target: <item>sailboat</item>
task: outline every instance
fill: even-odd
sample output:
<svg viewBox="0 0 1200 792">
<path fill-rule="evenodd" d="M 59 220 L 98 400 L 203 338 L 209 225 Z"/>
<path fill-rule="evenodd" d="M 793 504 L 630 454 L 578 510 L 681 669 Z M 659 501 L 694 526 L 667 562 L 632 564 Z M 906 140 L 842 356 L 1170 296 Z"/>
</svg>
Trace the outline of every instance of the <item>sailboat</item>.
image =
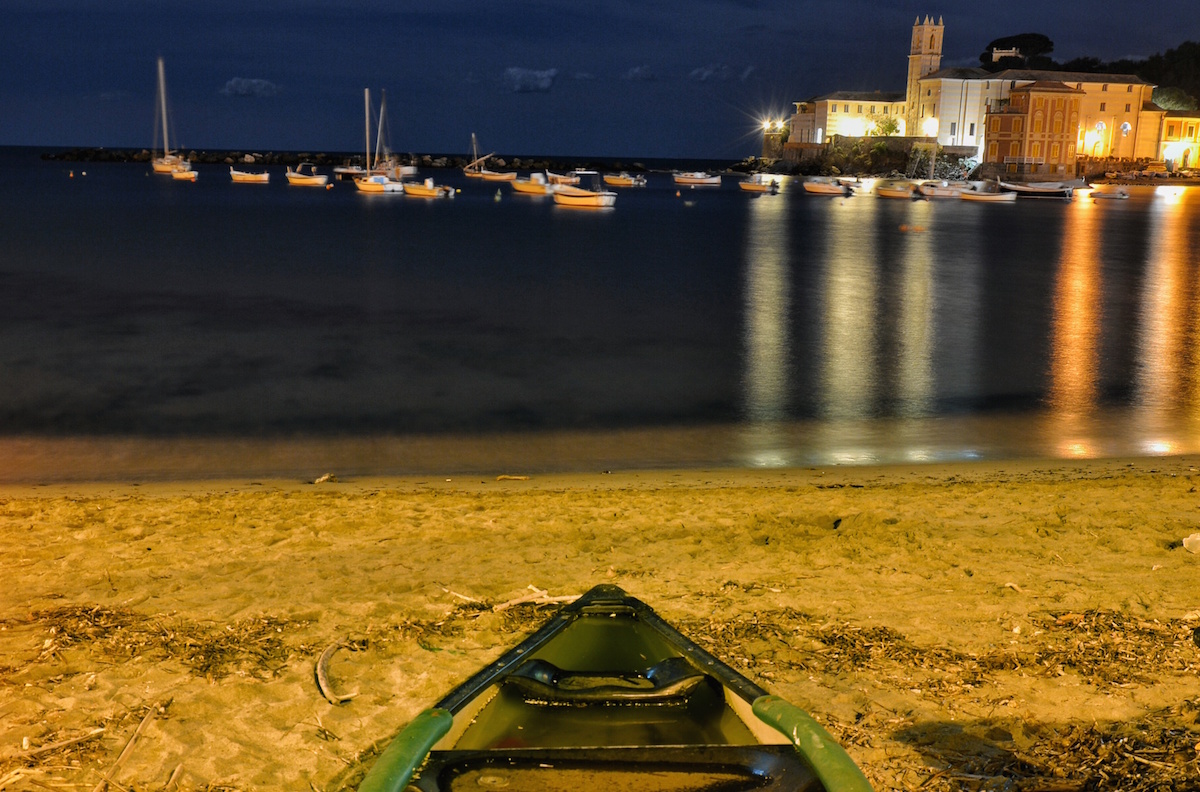
<svg viewBox="0 0 1200 792">
<path fill-rule="evenodd" d="M 152 158 L 152 168 L 155 173 L 171 174 L 175 172 L 184 172 L 191 171 L 191 164 L 179 155 L 171 152 L 169 142 L 165 77 L 165 71 L 163 58 L 159 57 L 157 61 L 158 92 L 157 99 L 158 109 L 161 113 L 161 120 L 163 136 L 163 151 L 161 156 Z"/>
<path fill-rule="evenodd" d="M 405 190 L 400 180 L 391 177 L 390 161 L 381 162 L 379 152 L 382 142 L 386 109 L 386 91 L 382 95 L 375 155 L 372 161 L 371 142 L 371 110 L 369 89 L 364 89 L 365 132 L 366 142 L 365 154 L 367 167 L 366 174 L 355 179 L 354 182 L 358 190 L 368 193 L 401 193 Z"/>
<path fill-rule="evenodd" d="M 484 162 L 494 154 L 489 154 L 480 156 L 478 148 L 476 135 L 472 132 L 471 137 L 471 146 L 470 161 L 463 168 L 465 176 L 472 178 L 483 178 L 485 173 L 483 166 Z"/>
</svg>

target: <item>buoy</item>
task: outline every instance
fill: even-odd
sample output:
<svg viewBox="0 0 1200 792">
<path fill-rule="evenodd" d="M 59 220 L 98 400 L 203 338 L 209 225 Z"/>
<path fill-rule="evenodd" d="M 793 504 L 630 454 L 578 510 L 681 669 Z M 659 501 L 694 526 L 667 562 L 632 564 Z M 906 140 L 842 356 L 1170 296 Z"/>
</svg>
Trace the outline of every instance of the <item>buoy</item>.
<svg viewBox="0 0 1200 792">
<path fill-rule="evenodd" d="M 498 202 L 501 201 L 501 191 L 498 189 L 495 195 L 494 200 L 494 201 Z"/>
<path fill-rule="evenodd" d="M 333 187 L 333 185 L 331 184 L 326 184 L 326 186 L 325 186 L 327 190 L 331 190 Z"/>
<path fill-rule="evenodd" d="M 74 178 L 74 173 L 73 171 L 69 171 L 69 178 Z"/>
<path fill-rule="evenodd" d="M 680 197 L 681 196 L 681 192 L 677 189 L 676 193 L 676 197 Z"/>
</svg>

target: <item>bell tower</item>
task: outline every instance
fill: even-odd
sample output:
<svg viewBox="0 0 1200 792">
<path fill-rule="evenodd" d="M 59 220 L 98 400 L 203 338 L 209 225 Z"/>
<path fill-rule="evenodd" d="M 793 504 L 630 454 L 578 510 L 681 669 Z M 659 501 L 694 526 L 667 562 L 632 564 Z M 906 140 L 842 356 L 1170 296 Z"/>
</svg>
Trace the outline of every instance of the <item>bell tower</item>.
<svg viewBox="0 0 1200 792">
<path fill-rule="evenodd" d="M 921 135 L 919 79 L 939 69 L 943 42 L 944 24 L 940 16 L 935 24 L 930 16 L 926 16 L 923 22 L 919 17 L 914 21 L 908 66 L 906 93 L 906 119 L 905 136 Z"/>
</svg>

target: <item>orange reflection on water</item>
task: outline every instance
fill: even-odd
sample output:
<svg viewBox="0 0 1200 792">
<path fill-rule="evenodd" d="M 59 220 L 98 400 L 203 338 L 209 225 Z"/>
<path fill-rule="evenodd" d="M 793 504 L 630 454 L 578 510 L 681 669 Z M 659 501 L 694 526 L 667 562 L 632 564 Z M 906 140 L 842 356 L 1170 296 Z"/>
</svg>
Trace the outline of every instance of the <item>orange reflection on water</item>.
<svg viewBox="0 0 1200 792">
<path fill-rule="evenodd" d="M 1137 357 L 1141 364 L 1135 379 L 1135 403 L 1143 411 L 1143 420 L 1155 420 L 1168 411 L 1194 403 L 1195 377 L 1189 366 L 1190 351 L 1195 341 L 1194 331 L 1189 326 L 1189 311 L 1192 307 L 1187 215 L 1182 205 L 1182 192 L 1157 193 L 1151 211 L 1150 247 L 1140 304 Z"/>
<path fill-rule="evenodd" d="M 1050 375 L 1049 402 L 1052 413 L 1060 421 L 1091 412 L 1095 408 L 1097 396 L 1100 302 L 1101 289 L 1100 262 L 1097 254 L 1100 225 L 1098 208 L 1089 201 L 1075 201 L 1067 216 L 1052 305 L 1053 312 L 1050 351 Z M 1072 442 L 1072 456 L 1086 455 L 1086 449 Z"/>
<path fill-rule="evenodd" d="M 864 232 L 863 218 L 869 215 L 870 204 L 863 206 L 846 202 L 831 208 L 825 230 L 824 279 L 822 286 L 824 334 L 820 378 L 820 398 L 823 417 L 834 419 L 862 417 L 870 413 L 876 385 L 876 310 L 879 282 L 876 246 L 870 232 Z"/>
</svg>

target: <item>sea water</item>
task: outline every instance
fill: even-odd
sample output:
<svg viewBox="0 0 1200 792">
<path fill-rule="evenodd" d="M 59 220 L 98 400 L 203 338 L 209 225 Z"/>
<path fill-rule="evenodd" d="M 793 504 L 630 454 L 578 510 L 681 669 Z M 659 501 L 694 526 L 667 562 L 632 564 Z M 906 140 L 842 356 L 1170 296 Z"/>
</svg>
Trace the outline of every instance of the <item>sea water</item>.
<svg viewBox="0 0 1200 792">
<path fill-rule="evenodd" d="M 457 189 L 452 200 L 359 194 L 349 182 L 324 189 L 290 187 L 278 167 L 267 185 L 233 184 L 225 166 L 200 166 L 195 184 L 152 174 L 146 164 L 48 162 L 31 149 L 0 149 L 0 441 L 38 462 L 38 442 L 62 449 L 106 444 L 107 455 L 204 453 L 206 473 L 284 473 L 305 448 L 355 474 L 718 466 L 763 467 L 1029 457 L 1059 458 L 1190 453 L 1200 448 L 1200 187 L 1136 186 L 1123 201 L 1023 199 L 1007 204 L 810 196 L 785 177 L 780 195 L 745 194 L 730 174 L 719 188 L 679 188 L 666 172 L 652 172 L 645 188 L 622 189 L 612 211 L 569 209 L 446 169 L 420 173 Z M 13 462 L 0 477 L 24 477 Z"/>
</svg>

